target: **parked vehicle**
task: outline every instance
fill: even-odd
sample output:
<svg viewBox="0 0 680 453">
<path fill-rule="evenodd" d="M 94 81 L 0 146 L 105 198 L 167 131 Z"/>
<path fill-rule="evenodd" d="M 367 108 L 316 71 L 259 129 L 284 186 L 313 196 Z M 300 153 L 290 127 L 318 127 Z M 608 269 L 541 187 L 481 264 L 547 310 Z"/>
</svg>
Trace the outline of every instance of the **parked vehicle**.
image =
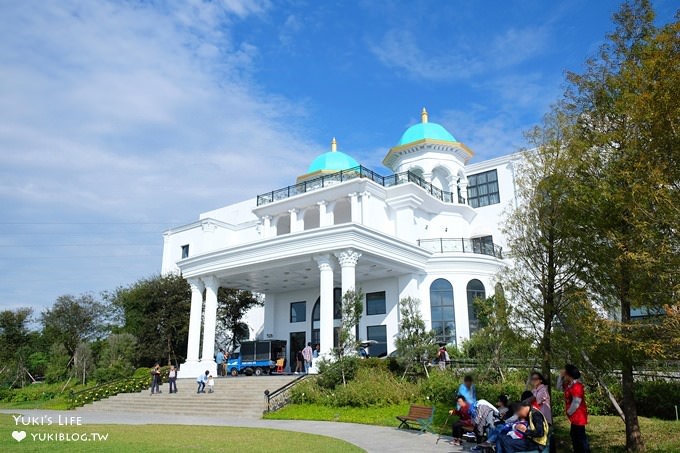
<svg viewBox="0 0 680 453">
<path fill-rule="evenodd" d="M 277 359 L 281 357 L 285 357 L 286 345 L 286 341 L 278 340 L 266 340 L 262 341 L 247 341 L 243 342 L 236 348 L 227 361 L 227 370 L 232 376 L 236 376 L 241 373 L 258 376 L 271 373 L 275 368 Z"/>
</svg>

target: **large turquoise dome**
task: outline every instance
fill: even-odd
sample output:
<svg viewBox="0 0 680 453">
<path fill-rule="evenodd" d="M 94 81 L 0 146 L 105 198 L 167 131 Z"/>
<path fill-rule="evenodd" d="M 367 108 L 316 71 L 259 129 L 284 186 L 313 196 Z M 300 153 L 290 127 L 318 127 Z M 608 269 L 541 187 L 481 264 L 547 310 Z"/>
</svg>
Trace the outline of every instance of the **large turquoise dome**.
<svg viewBox="0 0 680 453">
<path fill-rule="evenodd" d="M 345 153 L 336 150 L 335 139 L 332 145 L 333 146 L 332 151 L 324 153 L 314 159 L 308 168 L 307 173 L 326 172 L 334 172 L 349 169 L 360 165 L 355 159 Z"/>
<path fill-rule="evenodd" d="M 428 114 L 424 108 L 421 117 L 422 115 L 422 122 L 409 127 L 402 136 L 398 144 L 400 146 L 426 139 L 453 142 L 457 141 L 454 136 L 443 127 L 440 124 L 428 122 Z"/>
</svg>

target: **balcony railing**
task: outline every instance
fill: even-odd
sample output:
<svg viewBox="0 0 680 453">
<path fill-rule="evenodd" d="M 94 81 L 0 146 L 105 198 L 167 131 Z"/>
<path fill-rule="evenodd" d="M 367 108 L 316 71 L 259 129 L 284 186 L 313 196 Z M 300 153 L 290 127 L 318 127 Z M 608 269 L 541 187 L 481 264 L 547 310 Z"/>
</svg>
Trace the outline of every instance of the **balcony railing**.
<svg viewBox="0 0 680 453">
<path fill-rule="evenodd" d="M 434 253 L 446 253 L 450 252 L 469 253 L 481 254 L 495 257 L 499 259 L 503 259 L 502 248 L 491 242 L 483 241 L 479 239 L 453 238 L 433 238 L 431 239 L 418 239 L 418 245 L 423 248 Z"/>
<path fill-rule="evenodd" d="M 425 190 L 434 197 L 446 203 L 454 203 L 465 204 L 465 199 L 457 194 L 440 189 L 429 183 L 414 173 L 410 171 L 395 174 L 388 176 L 383 176 L 363 166 L 359 166 L 322 176 L 280 189 L 265 193 L 257 196 L 257 206 L 259 206 L 289 198 L 290 197 L 337 184 L 342 182 L 360 178 L 365 178 L 370 180 L 385 187 L 389 187 L 410 182 L 416 184 Z"/>
</svg>

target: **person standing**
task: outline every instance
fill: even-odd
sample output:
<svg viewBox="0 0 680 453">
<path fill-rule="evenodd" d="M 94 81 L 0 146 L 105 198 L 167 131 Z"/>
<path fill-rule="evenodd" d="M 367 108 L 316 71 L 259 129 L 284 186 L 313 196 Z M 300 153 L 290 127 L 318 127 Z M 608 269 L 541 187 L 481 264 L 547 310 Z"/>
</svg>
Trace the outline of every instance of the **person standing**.
<svg viewBox="0 0 680 453">
<path fill-rule="evenodd" d="M 303 368 L 303 364 L 304 358 L 302 352 L 302 350 L 298 350 L 296 354 L 296 363 L 295 370 L 294 374 L 299 374 L 299 373 Z"/>
<path fill-rule="evenodd" d="M 319 357 L 320 345 L 317 343 L 314 347 L 312 357 L 313 355 L 313 359 L 317 359 Z"/>
<path fill-rule="evenodd" d="M 223 363 L 225 359 L 224 353 L 223 349 L 220 348 L 216 356 L 217 374 L 218 376 L 222 376 L 224 375 L 223 370 Z"/>
<path fill-rule="evenodd" d="M 570 435 L 572 442 L 573 451 L 576 453 L 590 453 L 590 449 L 588 440 L 585 429 L 587 424 L 587 409 L 584 386 L 579 380 L 581 376 L 580 372 L 576 366 L 572 364 L 567 364 L 561 372 L 556 385 L 564 391 L 566 413 L 571 424 Z"/>
<path fill-rule="evenodd" d="M 152 379 L 151 386 L 151 394 L 157 393 L 162 393 L 160 390 L 160 374 L 161 376 L 160 366 L 157 361 L 154 366 L 151 370 L 151 375 Z"/>
<path fill-rule="evenodd" d="M 170 394 L 175 393 L 177 393 L 176 380 L 177 376 L 177 372 L 175 368 L 175 366 L 171 366 L 168 375 L 169 388 L 169 392 Z"/>
<path fill-rule="evenodd" d="M 305 374 L 308 374 L 310 369 L 312 365 L 312 358 L 313 352 L 311 347 L 312 343 L 308 342 L 306 347 L 302 350 L 303 360 L 304 358 L 304 364 Z"/>
<path fill-rule="evenodd" d="M 552 424 L 551 398 L 543 375 L 539 372 L 534 371 L 531 375 L 531 384 L 532 388 L 531 391 L 540 410 L 549 425 L 553 425 Z"/>
<path fill-rule="evenodd" d="M 444 371 L 446 367 L 447 362 L 450 360 L 447 350 L 445 346 L 443 346 L 439 349 L 438 356 L 438 360 L 439 370 Z"/>
</svg>

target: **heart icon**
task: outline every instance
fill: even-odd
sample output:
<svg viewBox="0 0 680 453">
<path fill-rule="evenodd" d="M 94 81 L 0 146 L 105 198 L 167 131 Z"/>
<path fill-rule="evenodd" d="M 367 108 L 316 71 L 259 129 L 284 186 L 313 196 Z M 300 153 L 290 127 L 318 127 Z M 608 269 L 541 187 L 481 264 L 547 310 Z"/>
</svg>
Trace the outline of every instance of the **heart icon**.
<svg viewBox="0 0 680 453">
<path fill-rule="evenodd" d="M 13 431 L 12 433 L 12 437 L 17 441 L 20 442 L 27 436 L 26 431 Z"/>
</svg>

